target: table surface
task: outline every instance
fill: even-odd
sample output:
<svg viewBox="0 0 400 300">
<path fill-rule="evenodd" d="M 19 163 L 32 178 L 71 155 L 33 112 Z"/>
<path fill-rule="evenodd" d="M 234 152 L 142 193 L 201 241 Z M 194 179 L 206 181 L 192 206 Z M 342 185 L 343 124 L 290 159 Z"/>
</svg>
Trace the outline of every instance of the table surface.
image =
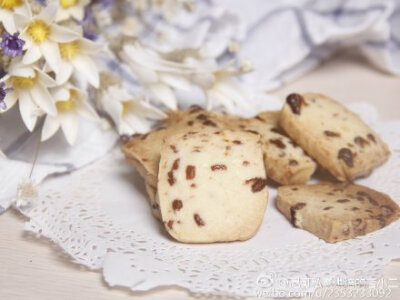
<svg viewBox="0 0 400 300">
<path fill-rule="evenodd" d="M 91 271 L 70 262 L 60 250 L 43 238 L 39 239 L 23 232 L 24 217 L 11 210 L 0 216 L 0 299 L 12 300 L 17 299 L 94 299 L 98 300 L 107 299 L 187 299 L 191 296 L 184 289 L 170 288 L 165 288 L 139 293 L 134 293 L 125 289 L 109 288 L 103 281 L 100 273 Z M 380 114 L 388 119 L 400 119 L 400 79 L 383 73 L 375 69 L 364 60 L 347 51 L 336 56 L 322 64 L 316 69 L 305 76 L 276 91 L 276 95 L 283 97 L 291 92 L 302 92 L 311 91 L 325 93 L 345 103 L 365 101 L 376 105 Z M 400 261 L 394 261 L 385 269 L 384 278 L 397 278 L 400 284 Z M 400 287 L 392 290 L 391 299 L 400 299 Z"/>
</svg>

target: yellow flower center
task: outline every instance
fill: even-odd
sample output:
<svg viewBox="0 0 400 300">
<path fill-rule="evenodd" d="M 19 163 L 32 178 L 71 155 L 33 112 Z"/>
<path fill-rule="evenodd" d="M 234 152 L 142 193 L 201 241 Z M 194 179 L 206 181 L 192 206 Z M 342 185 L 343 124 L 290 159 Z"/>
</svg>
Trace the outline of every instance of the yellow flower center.
<svg viewBox="0 0 400 300">
<path fill-rule="evenodd" d="M 0 6 L 1 8 L 11 10 L 23 4 L 22 0 L 0 0 Z"/>
<path fill-rule="evenodd" d="M 75 92 L 72 90 L 70 90 L 70 97 L 68 100 L 64 101 L 57 101 L 56 103 L 56 107 L 59 112 L 67 112 L 73 110 L 75 107 Z"/>
<path fill-rule="evenodd" d="M 77 1 L 78 0 L 59 0 L 59 2 L 62 8 L 66 9 L 76 5 Z"/>
<path fill-rule="evenodd" d="M 34 42 L 39 43 L 45 41 L 48 37 L 50 33 L 50 28 L 48 24 L 41 20 L 34 20 L 28 27 L 27 31 L 29 35 L 30 35 Z"/>
<path fill-rule="evenodd" d="M 127 101 L 125 102 L 121 102 L 122 106 L 122 115 L 126 114 L 128 112 L 130 105 L 131 104 Z"/>
<path fill-rule="evenodd" d="M 17 89 L 21 89 L 30 88 L 34 85 L 35 85 L 37 77 L 36 78 L 36 74 L 34 77 L 27 77 L 13 76 L 10 78 L 12 85 L 13 88 Z"/>
<path fill-rule="evenodd" d="M 71 41 L 73 42 L 64 43 L 60 43 L 59 46 L 61 57 L 66 60 L 70 60 L 80 51 L 80 47 L 78 41 Z"/>
</svg>

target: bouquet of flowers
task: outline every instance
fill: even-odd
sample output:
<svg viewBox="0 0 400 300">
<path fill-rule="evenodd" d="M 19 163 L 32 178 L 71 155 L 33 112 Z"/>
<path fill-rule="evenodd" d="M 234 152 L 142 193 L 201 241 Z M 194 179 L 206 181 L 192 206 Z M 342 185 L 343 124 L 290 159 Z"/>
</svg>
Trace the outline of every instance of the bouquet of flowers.
<svg viewBox="0 0 400 300">
<path fill-rule="evenodd" d="M 73 145 L 78 135 L 80 117 L 97 122 L 109 118 L 121 135 L 145 132 L 150 129 L 152 120 L 164 117 L 163 109 L 177 109 L 179 100 L 176 90 L 191 91 L 200 91 L 208 108 L 218 105 L 230 110 L 243 103 L 244 94 L 235 77 L 251 70 L 250 64 L 245 61 L 230 60 L 221 65 L 201 47 L 195 48 L 184 48 L 167 52 L 159 51 L 143 43 L 141 38 L 146 34 L 147 20 L 146 15 L 151 13 L 168 22 L 174 22 L 174 15 L 182 9 L 189 13 L 195 9 L 194 3 L 188 0 L 0 0 L 1 43 L 0 116 L 17 106 L 23 123 L 29 131 L 41 130 L 41 141 L 48 140 L 61 129 L 69 145 Z M 120 68 L 124 66 L 125 75 L 112 71 L 111 64 Z M 229 49 L 233 53 L 239 49 L 235 43 Z"/>
</svg>

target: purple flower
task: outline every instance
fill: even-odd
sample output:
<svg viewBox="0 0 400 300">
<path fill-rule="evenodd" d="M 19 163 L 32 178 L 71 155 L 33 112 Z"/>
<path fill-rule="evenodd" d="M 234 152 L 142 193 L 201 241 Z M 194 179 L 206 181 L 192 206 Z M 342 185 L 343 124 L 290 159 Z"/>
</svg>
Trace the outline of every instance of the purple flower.
<svg viewBox="0 0 400 300">
<path fill-rule="evenodd" d="M 97 40 L 98 36 L 97 34 L 92 31 L 88 29 L 84 29 L 83 32 L 83 36 L 88 39 L 93 41 Z"/>
<path fill-rule="evenodd" d="M 99 8 L 105 9 L 110 7 L 114 5 L 114 0 L 93 0 L 92 3 L 97 4 L 101 7 Z"/>
<path fill-rule="evenodd" d="M 24 41 L 18 37 L 19 35 L 17 32 L 12 35 L 8 33 L 4 33 L 2 37 L 2 41 L 0 42 L 0 46 L 3 50 L 3 54 L 9 56 L 14 57 L 22 54 L 23 47 L 25 43 L 25 41 Z"/>
<path fill-rule="evenodd" d="M 0 82 L 0 109 L 2 110 L 6 110 L 7 108 L 7 106 L 4 100 L 6 96 L 9 91 L 12 91 L 12 88 L 5 88 L 5 86 L 4 82 Z"/>
<path fill-rule="evenodd" d="M 42 6 L 46 6 L 47 5 L 47 1 L 45 0 L 36 0 L 36 2 Z"/>
</svg>

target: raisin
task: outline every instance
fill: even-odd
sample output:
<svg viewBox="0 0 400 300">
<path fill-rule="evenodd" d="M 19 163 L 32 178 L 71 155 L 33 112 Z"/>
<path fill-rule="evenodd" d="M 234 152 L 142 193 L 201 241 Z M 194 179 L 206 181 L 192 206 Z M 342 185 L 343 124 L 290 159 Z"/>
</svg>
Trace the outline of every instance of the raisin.
<svg viewBox="0 0 400 300">
<path fill-rule="evenodd" d="M 354 167 L 353 159 L 353 155 L 350 149 L 346 148 L 342 148 L 341 150 L 340 148 L 338 155 L 338 159 L 342 159 L 346 164 L 349 167 Z"/>
<path fill-rule="evenodd" d="M 364 148 L 365 145 L 369 145 L 369 142 L 367 140 L 360 136 L 358 136 L 354 138 L 354 140 L 355 144 L 356 144 L 362 148 Z"/>
<path fill-rule="evenodd" d="M 299 115 L 301 111 L 301 106 L 305 104 L 304 98 L 300 95 L 295 93 L 291 93 L 293 94 L 288 95 L 286 99 L 286 101 L 290 107 L 293 113 Z"/>
<path fill-rule="evenodd" d="M 186 168 L 186 178 L 187 180 L 191 180 L 195 178 L 196 173 L 196 169 L 195 166 L 191 165 L 188 165 Z"/>
<path fill-rule="evenodd" d="M 173 173 L 175 173 L 173 172 L 179 168 L 179 163 L 180 159 L 176 159 L 173 164 L 171 170 L 167 173 L 168 179 L 169 184 L 172 186 L 176 181 L 176 180 Z"/>
<path fill-rule="evenodd" d="M 373 198 L 372 196 L 367 193 L 363 191 L 358 191 L 357 194 L 358 196 L 368 198 L 366 199 L 370 202 L 369 203 L 375 206 L 378 206 L 378 202 L 374 199 Z"/>
<path fill-rule="evenodd" d="M 221 170 L 227 170 L 227 166 L 223 164 L 214 164 L 216 165 L 212 165 L 211 168 L 212 171 Z"/>
<path fill-rule="evenodd" d="M 195 215 L 194 213 L 194 217 L 193 215 L 195 221 L 198 226 L 204 226 L 205 224 L 205 223 L 201 217 L 196 213 Z"/>
<path fill-rule="evenodd" d="M 367 135 L 367 138 L 376 144 L 376 140 L 374 136 L 375 135 L 372 135 L 371 133 Z"/>
<path fill-rule="evenodd" d="M 277 147 L 281 149 L 285 149 L 286 147 L 286 145 L 280 140 L 282 139 L 270 139 L 269 142 L 273 144 Z"/>
<path fill-rule="evenodd" d="M 167 223 L 168 228 L 171 229 L 173 228 L 173 225 L 174 221 L 173 220 L 169 220 Z"/>
<path fill-rule="evenodd" d="M 206 120 L 209 118 L 207 116 L 203 114 L 199 114 L 196 118 L 196 119 L 205 121 Z"/>
<path fill-rule="evenodd" d="M 172 206 L 173 210 L 178 211 L 183 207 L 183 204 L 181 200 L 177 199 L 175 199 L 172 204 Z"/>
<path fill-rule="evenodd" d="M 264 189 L 267 183 L 267 180 L 263 178 L 257 177 L 250 179 L 245 181 L 245 184 L 252 183 L 251 188 L 253 193 L 259 192 L 260 191 Z"/>
<path fill-rule="evenodd" d="M 345 203 L 351 201 L 347 199 L 339 199 L 337 200 L 336 201 L 336 202 L 341 203 Z"/>
<path fill-rule="evenodd" d="M 173 151 L 175 153 L 179 152 L 178 151 L 175 145 L 170 145 L 170 147 Z"/>
<path fill-rule="evenodd" d="M 218 125 L 214 122 L 210 120 L 205 120 L 202 124 L 206 126 L 218 127 L 216 126 Z"/>
<path fill-rule="evenodd" d="M 331 137 L 340 137 L 340 134 L 332 131 L 326 130 L 325 129 L 324 133 L 326 136 Z"/>
</svg>

